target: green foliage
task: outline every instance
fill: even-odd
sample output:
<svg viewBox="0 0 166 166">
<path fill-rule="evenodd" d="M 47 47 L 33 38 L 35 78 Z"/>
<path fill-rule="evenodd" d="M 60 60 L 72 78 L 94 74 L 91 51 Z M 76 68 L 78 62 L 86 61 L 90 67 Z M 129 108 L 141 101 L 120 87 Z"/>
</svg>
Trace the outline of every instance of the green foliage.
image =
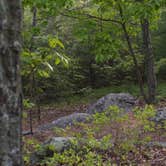
<svg viewBox="0 0 166 166">
<path fill-rule="evenodd" d="M 23 50 L 21 58 L 24 93 L 29 99 L 24 100 L 24 104 L 25 108 L 30 109 L 44 96 L 44 101 L 53 99 L 53 102 L 66 101 L 68 106 L 70 103 L 81 102 L 89 103 L 111 92 L 127 92 L 139 96 L 139 92 L 135 75 L 135 67 L 127 44 L 122 26 L 125 24 L 127 32 L 131 38 L 132 44 L 142 75 L 145 76 L 145 58 L 142 52 L 141 23 L 144 19 L 148 19 L 150 23 L 150 30 L 156 30 L 158 26 L 160 27 L 158 32 L 163 34 L 154 38 L 154 43 L 157 55 L 156 60 L 157 73 L 160 79 L 165 79 L 165 36 L 163 33 L 165 29 L 165 17 L 163 13 L 159 24 L 160 14 L 164 11 L 166 0 L 144 0 L 140 1 L 122 0 L 94 0 L 90 1 L 58 0 L 23 0 L 24 10 L 23 43 Z M 56 134 L 66 136 L 69 134 L 77 138 L 73 143 L 73 147 L 61 153 L 54 152 L 53 146 L 47 147 L 54 153 L 53 157 L 40 161 L 44 165 L 92 165 L 112 165 L 109 163 L 116 163 L 115 159 L 125 165 L 136 165 L 137 161 L 131 161 L 127 158 L 129 153 L 136 154 L 138 144 L 144 144 L 152 139 L 146 135 L 150 132 L 154 132 L 156 126 L 148 119 L 155 115 L 154 109 L 150 106 L 146 106 L 144 109 L 136 108 L 134 114 L 134 119 L 138 122 L 135 126 L 131 123 L 129 115 L 124 115 L 122 110 L 115 107 L 111 107 L 103 113 L 94 115 L 92 124 L 76 124 L 82 130 L 74 133 L 71 128 L 62 130 L 57 128 L 55 130 Z M 166 96 L 165 83 L 158 86 L 158 94 L 159 98 Z M 28 163 L 30 150 L 28 150 L 24 160 Z M 33 140 L 26 146 L 34 146 Z M 105 133 L 106 127 L 109 131 Z M 70 54 L 70 58 L 66 56 Z M 36 13 L 33 12 L 36 8 Z"/>
<path fill-rule="evenodd" d="M 36 105 L 33 103 L 29 101 L 31 100 L 27 99 L 24 99 L 23 101 L 23 105 L 25 109 L 30 109 L 34 107 Z"/>
<path fill-rule="evenodd" d="M 148 18 L 150 21 L 151 29 L 156 28 L 161 12 L 165 2 L 161 0 L 157 1 L 153 0 L 149 1 L 144 0 L 140 3 L 139 1 L 122 0 L 118 1 L 112 0 L 107 1 L 103 0 L 100 1 L 96 0 L 89 2 L 85 1 L 63 0 L 48 1 L 38 0 L 24 0 L 24 27 L 23 31 L 24 47 L 22 59 L 22 71 L 24 87 L 24 91 L 26 96 L 30 94 L 30 83 L 32 86 L 32 82 L 28 83 L 27 80 L 32 80 L 32 73 L 35 73 L 36 86 L 40 87 L 36 93 L 43 94 L 44 90 L 48 99 L 66 98 L 74 94 L 86 94 L 85 89 L 92 88 L 100 88 L 106 86 L 120 85 L 127 82 L 136 83 L 135 68 L 132 57 L 129 54 L 129 49 L 124 37 L 124 33 L 122 29 L 121 23 L 125 22 L 127 30 L 132 40 L 132 45 L 136 55 L 140 70 L 143 76 L 146 74 L 144 69 L 145 59 L 142 53 L 141 28 L 140 18 Z M 36 9 L 36 26 L 32 26 L 32 23 L 34 15 L 34 9 Z M 121 18 L 119 11 L 119 4 L 122 8 L 123 12 L 123 18 Z M 155 40 L 159 45 L 157 50 L 161 48 L 159 43 L 165 43 L 163 42 L 159 42 L 158 36 Z M 164 24 L 160 23 L 159 25 L 161 29 L 164 29 Z M 158 73 L 159 78 L 165 75 Z M 157 52 L 159 58 L 155 58 L 159 61 L 161 57 Z M 69 59 L 66 55 L 70 55 Z M 164 50 L 162 56 L 163 57 Z"/>
<path fill-rule="evenodd" d="M 23 138 L 23 144 L 24 142 L 23 151 L 24 155 L 23 156 L 23 160 L 25 165 L 30 163 L 30 158 L 32 150 L 33 149 L 38 149 L 39 151 L 40 147 L 40 146 L 39 142 L 32 138 L 31 139 L 27 139 Z"/>
<path fill-rule="evenodd" d="M 73 2 L 73 0 L 23 0 L 23 3 L 24 7 L 28 7 L 26 6 L 33 7 L 37 7 L 38 9 L 42 9 L 42 14 L 45 15 L 56 15 L 60 9 L 64 9 L 63 8 L 71 6 Z"/>
<path fill-rule="evenodd" d="M 118 54 L 118 49 L 121 48 L 121 44 L 122 45 L 120 40 L 113 39 L 108 33 L 100 33 L 96 35 L 95 44 L 94 54 L 96 55 L 96 61 L 99 62 L 107 61 L 111 59 L 117 58 L 117 57 L 119 53 Z"/>
<path fill-rule="evenodd" d="M 164 58 L 160 59 L 157 63 L 157 73 L 158 77 L 163 78 L 161 79 L 166 80 L 166 58 Z"/>
</svg>

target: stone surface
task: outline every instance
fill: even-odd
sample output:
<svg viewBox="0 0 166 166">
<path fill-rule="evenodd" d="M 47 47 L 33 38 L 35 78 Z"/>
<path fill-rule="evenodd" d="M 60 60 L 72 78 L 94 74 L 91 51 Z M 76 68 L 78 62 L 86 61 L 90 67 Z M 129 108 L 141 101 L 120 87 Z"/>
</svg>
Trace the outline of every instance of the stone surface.
<svg viewBox="0 0 166 166">
<path fill-rule="evenodd" d="M 71 114 L 71 115 L 60 118 L 59 119 L 52 122 L 53 125 L 57 127 L 65 128 L 65 127 L 74 125 L 75 123 L 88 122 L 90 121 L 91 117 L 89 114 L 85 113 L 75 113 Z"/>
<path fill-rule="evenodd" d="M 117 107 L 124 109 L 127 113 L 127 111 L 131 111 L 135 105 L 136 101 L 136 99 L 131 95 L 127 93 L 117 93 L 119 94 L 113 93 L 111 93 L 101 98 L 95 103 L 89 106 L 89 107 L 86 112 L 86 113 L 93 114 L 96 112 L 102 112 L 108 108 L 110 106 L 115 106 L 113 105 L 119 106 Z"/>
<path fill-rule="evenodd" d="M 146 145 L 151 147 L 155 146 L 159 147 L 166 148 L 166 142 L 150 142 Z"/>
<path fill-rule="evenodd" d="M 44 145 L 44 146 L 51 145 L 53 146 L 55 151 L 57 152 L 61 152 L 64 151 L 64 150 L 69 148 L 71 144 L 71 140 L 75 139 L 73 138 L 75 137 L 52 137 L 52 138 L 45 142 Z"/>
<path fill-rule="evenodd" d="M 71 147 L 72 144 L 71 141 L 76 138 L 72 137 L 52 137 L 52 138 L 45 142 L 38 151 L 35 152 L 31 155 L 30 160 L 31 165 L 35 165 L 36 164 L 42 160 L 47 157 L 52 157 L 55 151 L 56 152 L 60 153 L 63 152 L 65 150 L 66 150 Z M 51 146 L 51 148 L 48 147 Z"/>
<path fill-rule="evenodd" d="M 38 128 L 39 130 L 39 131 L 51 129 L 55 127 L 64 128 L 68 126 L 72 126 L 76 124 L 77 123 L 85 122 L 83 123 L 85 123 L 90 121 L 91 117 L 92 116 L 86 113 L 73 113 L 73 114 L 66 116 L 60 118 L 56 120 L 49 124 L 43 125 Z"/>
<path fill-rule="evenodd" d="M 153 118 L 151 119 L 157 123 L 161 123 L 165 121 L 166 121 L 166 107 L 162 107 L 164 108 L 159 108 L 157 111 L 156 116 Z"/>
</svg>

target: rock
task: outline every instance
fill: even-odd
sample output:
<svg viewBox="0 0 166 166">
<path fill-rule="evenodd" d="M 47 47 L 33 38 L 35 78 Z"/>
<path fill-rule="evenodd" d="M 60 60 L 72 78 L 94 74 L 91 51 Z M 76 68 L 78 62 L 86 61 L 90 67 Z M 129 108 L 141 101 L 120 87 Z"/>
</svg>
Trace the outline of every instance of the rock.
<svg viewBox="0 0 166 166">
<path fill-rule="evenodd" d="M 30 161 L 31 165 L 35 165 L 36 164 L 42 160 L 43 160 L 47 157 L 53 157 L 54 152 L 60 153 L 64 151 L 65 150 L 69 149 L 71 147 L 72 143 L 71 141 L 76 138 L 73 137 L 53 137 L 47 141 L 43 144 L 42 144 L 40 149 L 32 154 L 30 158 Z"/>
<path fill-rule="evenodd" d="M 46 130 L 51 129 L 55 127 L 64 128 L 68 126 L 72 126 L 76 124 L 77 123 L 85 122 L 83 123 L 85 123 L 90 121 L 91 117 L 92 116 L 86 113 L 73 113 L 73 114 L 66 116 L 60 118 L 56 120 L 49 124 L 40 126 L 38 129 L 41 131 L 42 130 Z"/>
<path fill-rule="evenodd" d="M 109 106 L 113 106 L 115 105 L 122 109 L 123 109 L 127 112 L 132 110 L 136 103 L 136 99 L 131 95 L 127 93 L 117 93 L 119 94 L 113 93 L 111 93 L 101 98 L 95 103 L 89 106 L 89 107 L 86 112 L 86 113 L 93 114 L 96 112 L 102 112 L 108 108 Z"/>
<path fill-rule="evenodd" d="M 161 123 L 165 121 L 166 121 L 166 107 L 162 107 L 164 108 L 159 108 L 157 111 L 156 115 L 153 119 L 152 117 L 152 120 L 157 123 Z"/>
<path fill-rule="evenodd" d="M 48 123 L 50 124 L 40 125 L 37 129 L 37 131 L 41 132 L 47 130 L 53 129 L 55 127 L 52 123 Z"/>
<path fill-rule="evenodd" d="M 158 146 L 156 147 L 166 148 L 166 142 L 149 142 L 147 145 L 147 146 L 151 147 Z"/>
<path fill-rule="evenodd" d="M 75 113 L 71 114 L 71 115 L 60 118 L 59 119 L 52 122 L 53 125 L 57 127 L 64 128 L 68 126 L 71 126 L 77 123 L 85 122 L 89 122 L 91 118 L 91 116 L 89 114 L 85 113 Z"/>
<path fill-rule="evenodd" d="M 73 138 L 75 137 L 52 137 L 52 138 L 45 142 L 44 145 L 45 146 L 52 145 L 53 146 L 55 151 L 57 152 L 61 152 L 64 151 L 64 150 L 69 148 L 71 144 L 71 140 L 75 139 Z"/>
</svg>

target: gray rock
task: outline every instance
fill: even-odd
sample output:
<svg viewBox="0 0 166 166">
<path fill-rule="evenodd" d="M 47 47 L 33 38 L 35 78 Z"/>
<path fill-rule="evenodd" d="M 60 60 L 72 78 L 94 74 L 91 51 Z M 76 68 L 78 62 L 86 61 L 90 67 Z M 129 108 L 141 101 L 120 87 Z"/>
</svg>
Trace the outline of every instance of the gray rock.
<svg viewBox="0 0 166 166">
<path fill-rule="evenodd" d="M 36 151 L 31 155 L 30 160 L 31 165 L 35 165 L 36 164 L 42 160 L 43 160 L 47 157 L 53 157 L 54 152 L 60 153 L 64 151 L 65 150 L 69 149 L 71 147 L 72 143 L 71 141 L 76 138 L 73 137 L 53 137 L 47 141 L 43 144 L 42 143 L 41 148 Z"/>
<path fill-rule="evenodd" d="M 72 137 L 52 137 L 52 138 L 45 142 L 44 145 L 45 146 L 52 145 L 53 146 L 55 151 L 57 152 L 61 152 L 64 151 L 64 150 L 69 148 L 71 144 L 71 141 L 76 138 Z"/>
<path fill-rule="evenodd" d="M 159 108 L 157 111 L 156 116 L 153 118 L 151 119 L 157 123 L 161 123 L 165 121 L 166 121 L 166 107 L 162 107 L 164 108 Z"/>
<path fill-rule="evenodd" d="M 39 131 L 53 129 L 54 127 L 65 128 L 68 126 L 72 126 L 76 124 L 77 123 L 85 122 L 83 123 L 85 123 L 90 121 L 91 119 L 91 115 L 90 115 L 86 113 L 73 113 L 73 114 L 66 116 L 60 118 L 54 121 L 52 121 L 52 123 L 40 126 L 38 129 Z"/>
<path fill-rule="evenodd" d="M 159 147 L 166 148 L 166 142 L 150 142 L 146 145 L 150 147 L 156 146 Z"/>
<path fill-rule="evenodd" d="M 52 122 L 53 125 L 57 127 L 64 128 L 68 126 L 71 126 L 76 124 L 77 123 L 85 122 L 89 122 L 91 118 L 91 116 L 89 114 L 85 113 L 75 113 L 71 114 L 71 115 L 60 118 L 59 119 Z"/>
<path fill-rule="evenodd" d="M 113 93 L 111 93 L 101 98 L 95 103 L 89 106 L 89 107 L 86 112 L 86 113 L 93 114 L 96 112 L 100 112 L 99 113 L 104 111 L 105 110 L 110 106 L 116 105 L 117 106 L 122 109 L 123 109 L 127 112 L 132 110 L 136 103 L 136 99 L 131 95 L 127 93 L 117 93 L 119 94 Z"/>
</svg>

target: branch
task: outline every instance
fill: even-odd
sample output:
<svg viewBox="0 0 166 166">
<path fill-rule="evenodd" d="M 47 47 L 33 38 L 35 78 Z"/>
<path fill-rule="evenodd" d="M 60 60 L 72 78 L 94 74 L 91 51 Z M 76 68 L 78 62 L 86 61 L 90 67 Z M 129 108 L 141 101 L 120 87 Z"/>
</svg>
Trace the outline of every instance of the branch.
<svg viewBox="0 0 166 166">
<path fill-rule="evenodd" d="M 108 22 L 110 22 L 118 24 L 122 24 L 122 22 L 117 20 L 111 19 L 102 18 L 100 17 L 88 14 L 78 14 L 81 16 L 86 16 L 86 18 L 91 18 L 97 20 Z M 67 17 L 73 18 L 76 19 L 80 19 L 82 18 L 70 15 L 64 13 L 60 13 L 60 15 Z"/>
<path fill-rule="evenodd" d="M 103 21 L 116 23 L 117 24 L 122 24 L 122 22 L 117 20 L 112 19 L 108 19 L 95 16 L 88 14 L 81 14 L 90 18 L 91 18 Z"/>
</svg>

